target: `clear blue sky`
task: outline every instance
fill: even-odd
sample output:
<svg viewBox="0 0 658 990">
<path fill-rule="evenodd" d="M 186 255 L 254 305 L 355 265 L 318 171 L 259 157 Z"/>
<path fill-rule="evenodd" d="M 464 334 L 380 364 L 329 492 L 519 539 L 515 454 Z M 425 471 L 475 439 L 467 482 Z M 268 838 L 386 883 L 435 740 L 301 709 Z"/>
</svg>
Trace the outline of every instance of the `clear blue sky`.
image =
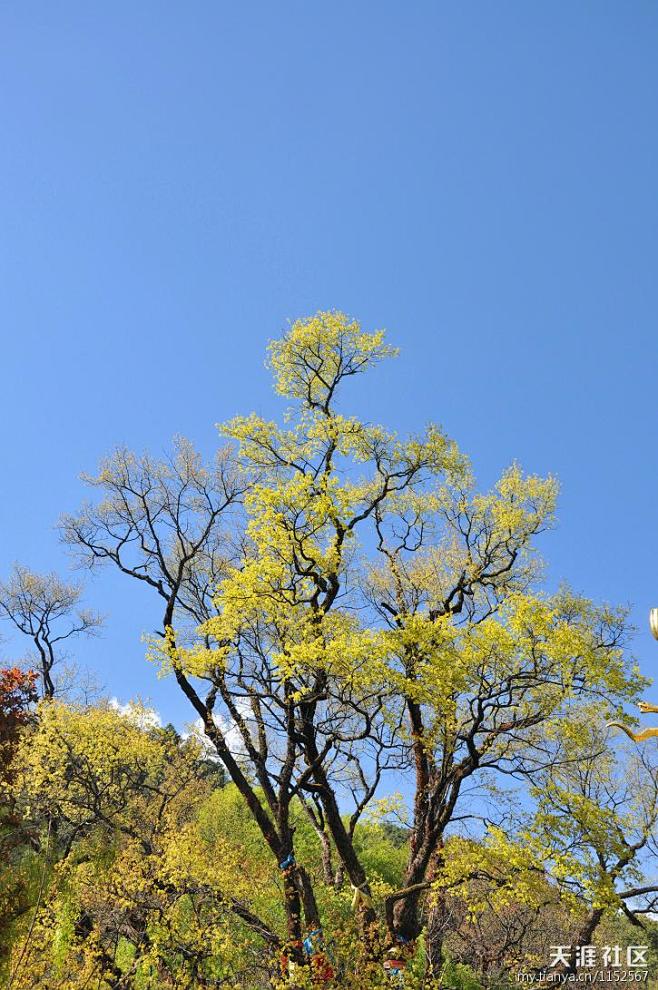
<svg viewBox="0 0 658 990">
<path fill-rule="evenodd" d="M 558 530 L 543 541 L 552 575 L 599 599 L 632 603 L 640 630 L 635 647 L 647 674 L 655 673 L 658 651 L 646 632 L 646 610 L 658 601 L 657 413 L 658 355 L 658 4 L 645 2 L 387 2 L 282 3 L 23 2 L 0 8 L 0 243 L 2 472 L 0 482 L 0 568 L 5 574 L 14 558 L 40 570 L 68 567 L 52 524 L 84 498 L 77 476 L 117 442 L 158 451 L 179 431 L 210 452 L 217 441 L 213 424 L 238 412 L 278 410 L 262 360 L 265 344 L 292 317 L 335 306 L 388 331 L 403 353 L 355 395 L 355 411 L 406 431 L 437 419 L 470 454 L 484 485 L 515 457 L 529 470 L 557 473 L 563 484 Z M 89 586 L 88 601 L 110 615 L 105 635 L 78 651 L 122 701 L 138 691 L 179 723 L 188 713 L 172 686 L 156 681 L 139 636 L 157 621 L 148 595 L 106 572 Z M 17 655 L 21 645 L 8 640 L 4 654 Z"/>
</svg>

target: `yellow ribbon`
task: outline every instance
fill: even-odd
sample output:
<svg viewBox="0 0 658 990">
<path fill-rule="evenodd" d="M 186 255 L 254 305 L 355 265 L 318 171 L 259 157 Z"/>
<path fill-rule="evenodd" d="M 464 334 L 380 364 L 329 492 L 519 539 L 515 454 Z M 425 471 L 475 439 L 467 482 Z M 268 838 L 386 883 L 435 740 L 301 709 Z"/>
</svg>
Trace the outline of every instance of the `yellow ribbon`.
<svg viewBox="0 0 658 990">
<path fill-rule="evenodd" d="M 361 889 L 361 886 L 350 885 L 353 891 L 353 897 L 351 907 L 353 911 L 357 911 L 360 904 L 365 908 L 373 908 L 373 901 L 371 896 Z"/>
</svg>

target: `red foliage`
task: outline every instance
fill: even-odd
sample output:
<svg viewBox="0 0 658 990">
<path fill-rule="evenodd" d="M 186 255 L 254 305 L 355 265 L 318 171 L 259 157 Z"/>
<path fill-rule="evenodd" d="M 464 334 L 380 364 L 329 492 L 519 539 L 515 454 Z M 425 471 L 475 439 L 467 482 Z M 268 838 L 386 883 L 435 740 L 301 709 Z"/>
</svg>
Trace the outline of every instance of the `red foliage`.
<svg viewBox="0 0 658 990">
<path fill-rule="evenodd" d="M 36 688 L 37 674 L 32 671 L 24 671 L 17 667 L 0 668 L 0 744 L 11 744 L 15 741 L 20 727 L 26 723 L 30 716 L 30 708 L 36 702 L 38 697 Z"/>
</svg>

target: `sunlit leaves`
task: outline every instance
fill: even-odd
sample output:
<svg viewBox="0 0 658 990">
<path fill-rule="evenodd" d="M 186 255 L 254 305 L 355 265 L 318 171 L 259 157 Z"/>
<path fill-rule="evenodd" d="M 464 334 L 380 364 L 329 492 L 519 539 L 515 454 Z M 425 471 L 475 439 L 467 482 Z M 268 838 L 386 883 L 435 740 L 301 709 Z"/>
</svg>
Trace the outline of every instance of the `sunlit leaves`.
<svg viewBox="0 0 658 990">
<path fill-rule="evenodd" d="M 276 390 L 282 395 L 304 400 L 312 407 L 324 407 L 331 399 L 338 383 L 343 379 L 361 373 L 384 358 L 398 353 L 394 348 L 384 343 L 383 331 L 369 333 L 362 331 L 359 323 L 336 311 L 326 311 L 304 320 L 298 320 L 279 338 L 271 342 L 269 348 L 269 363 L 274 373 Z"/>
</svg>

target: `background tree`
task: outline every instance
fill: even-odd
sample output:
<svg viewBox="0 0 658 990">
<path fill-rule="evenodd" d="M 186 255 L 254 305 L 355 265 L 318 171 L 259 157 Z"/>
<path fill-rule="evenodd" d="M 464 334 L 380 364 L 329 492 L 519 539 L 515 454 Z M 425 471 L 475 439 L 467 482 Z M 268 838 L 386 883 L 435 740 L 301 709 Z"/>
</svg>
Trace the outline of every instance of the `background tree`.
<svg viewBox="0 0 658 990">
<path fill-rule="evenodd" d="M 86 986 L 89 979 L 108 986 L 165 986 L 200 985 L 215 972 L 231 972 L 237 956 L 229 951 L 232 925 L 247 927 L 258 941 L 278 945 L 277 936 L 249 910 L 244 899 L 257 885 L 257 876 L 250 875 L 238 844 L 216 834 L 211 844 L 204 842 L 197 817 L 204 801 L 213 793 L 215 776 L 208 774 L 202 752 L 193 739 L 185 741 L 154 725 L 151 712 L 135 704 L 122 713 L 110 707 L 81 708 L 52 703 L 41 708 L 39 722 L 24 735 L 13 765 L 12 791 L 18 808 L 41 837 L 40 860 L 47 878 L 42 895 L 24 915 L 7 970 L 14 975 L 14 986 Z"/>
<path fill-rule="evenodd" d="M 455 934 L 463 927 L 472 936 L 483 930 L 481 968 L 546 968 L 549 958 L 546 945 L 564 945 L 566 962 L 560 965 L 568 973 L 577 969 L 577 946 L 591 946 L 600 925 L 614 926 L 614 918 L 626 918 L 625 944 L 652 944 L 651 924 L 647 924 L 658 904 L 658 874 L 656 870 L 658 827 L 658 793 L 656 752 L 612 750 L 601 730 L 600 708 L 593 708 L 569 748 L 570 756 L 536 772 L 528 796 L 536 802 L 534 810 L 518 816 L 516 827 L 490 828 L 482 841 L 456 839 L 451 842 L 435 884 L 442 898 L 454 898 L 465 907 L 465 922 L 450 927 Z M 498 954 L 489 939 L 497 931 Z"/>
<path fill-rule="evenodd" d="M 78 583 L 66 582 L 54 573 L 40 575 L 19 564 L 15 564 L 8 580 L 0 584 L 0 615 L 9 620 L 19 631 L 30 639 L 36 648 L 37 664 L 41 680 L 42 696 L 52 698 L 56 692 L 54 668 L 67 658 L 64 644 L 79 635 L 94 635 L 102 624 L 103 620 L 96 612 L 79 607 L 83 589 Z"/>
<path fill-rule="evenodd" d="M 585 913 L 569 899 L 566 904 L 560 896 L 560 891 L 540 863 L 526 853 L 522 845 L 509 842 L 501 832 L 492 830 L 484 842 L 456 837 L 447 843 L 443 868 L 430 899 L 431 910 L 428 919 L 425 940 L 433 971 L 445 970 L 447 960 L 467 967 L 483 984 L 516 982 L 518 972 L 535 972 L 546 967 L 551 957 L 551 946 L 562 943 Z"/>
<path fill-rule="evenodd" d="M 575 758 L 567 763 L 546 767 L 533 781 L 531 792 L 537 802 L 537 810 L 530 828 L 538 847 L 559 884 L 574 895 L 586 909 L 582 924 L 573 937 L 573 945 L 589 944 L 606 912 L 621 912 L 636 929 L 643 929 L 645 919 L 654 915 L 658 906 L 658 870 L 656 864 L 658 849 L 658 756 L 654 747 L 614 750 L 594 719 L 581 729 Z"/>
</svg>

